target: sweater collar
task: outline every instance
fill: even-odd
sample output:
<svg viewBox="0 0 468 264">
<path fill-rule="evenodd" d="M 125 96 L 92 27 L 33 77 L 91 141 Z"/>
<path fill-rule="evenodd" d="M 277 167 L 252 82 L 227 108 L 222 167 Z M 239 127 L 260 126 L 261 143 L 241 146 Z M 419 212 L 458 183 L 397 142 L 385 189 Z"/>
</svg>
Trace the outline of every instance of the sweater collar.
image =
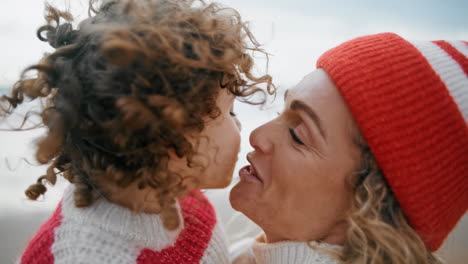
<svg viewBox="0 0 468 264">
<path fill-rule="evenodd" d="M 339 262 L 326 252 L 327 250 L 331 252 L 338 250 L 342 247 L 341 246 L 326 244 L 327 243 L 310 242 L 311 248 L 304 242 L 284 241 L 270 244 L 255 240 L 252 246 L 252 250 L 256 263 L 262 263 L 279 264 L 283 263 L 294 264 L 294 263 L 301 264 L 335 264 Z"/>
</svg>

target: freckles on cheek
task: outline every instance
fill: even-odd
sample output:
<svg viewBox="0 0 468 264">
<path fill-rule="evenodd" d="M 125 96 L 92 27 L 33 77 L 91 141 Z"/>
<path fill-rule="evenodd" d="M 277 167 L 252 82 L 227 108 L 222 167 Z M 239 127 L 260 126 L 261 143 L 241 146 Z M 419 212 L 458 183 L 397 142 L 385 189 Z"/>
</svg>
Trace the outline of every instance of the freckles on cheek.
<svg viewBox="0 0 468 264">
<path fill-rule="evenodd" d="M 317 183 L 316 178 L 315 172 L 300 165 L 296 165 L 291 168 L 287 171 L 287 175 L 284 175 L 280 188 L 278 195 L 290 208 L 294 207 L 304 202 L 305 201 L 309 201 L 313 198 L 314 194 L 321 192 L 322 185 Z"/>
</svg>

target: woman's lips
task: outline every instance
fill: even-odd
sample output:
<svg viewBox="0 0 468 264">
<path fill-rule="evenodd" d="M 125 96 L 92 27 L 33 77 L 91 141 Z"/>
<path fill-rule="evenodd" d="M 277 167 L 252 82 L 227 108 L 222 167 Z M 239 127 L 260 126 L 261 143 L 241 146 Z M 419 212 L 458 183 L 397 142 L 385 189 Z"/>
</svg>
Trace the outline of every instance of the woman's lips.
<svg viewBox="0 0 468 264">
<path fill-rule="evenodd" d="M 259 183 L 263 183 L 263 182 L 256 172 L 253 166 L 249 165 L 248 165 L 244 167 L 239 171 L 239 176 L 241 179 L 242 180 L 250 181 Z"/>
</svg>

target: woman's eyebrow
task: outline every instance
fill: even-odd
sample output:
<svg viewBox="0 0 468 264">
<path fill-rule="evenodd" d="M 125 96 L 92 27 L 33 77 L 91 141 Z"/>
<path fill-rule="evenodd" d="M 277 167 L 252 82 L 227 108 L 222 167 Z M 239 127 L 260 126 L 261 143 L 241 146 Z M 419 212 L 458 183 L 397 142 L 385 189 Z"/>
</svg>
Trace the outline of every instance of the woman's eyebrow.
<svg viewBox="0 0 468 264">
<path fill-rule="evenodd" d="M 312 120 L 319 130 L 320 133 L 325 142 L 326 140 L 326 134 L 324 129 L 323 128 L 321 119 L 319 117 L 313 109 L 302 101 L 298 100 L 293 100 L 290 106 L 291 111 L 292 110 L 297 110 L 305 112 L 310 119 Z"/>
</svg>

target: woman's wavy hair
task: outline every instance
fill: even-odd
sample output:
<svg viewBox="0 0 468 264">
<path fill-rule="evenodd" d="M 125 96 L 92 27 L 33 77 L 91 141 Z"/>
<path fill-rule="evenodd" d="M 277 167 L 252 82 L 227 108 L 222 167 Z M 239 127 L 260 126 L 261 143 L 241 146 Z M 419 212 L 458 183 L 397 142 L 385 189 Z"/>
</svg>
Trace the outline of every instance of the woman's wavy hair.
<svg viewBox="0 0 468 264">
<path fill-rule="evenodd" d="M 418 234 L 410 225 L 385 179 L 370 149 L 361 136 L 356 141 L 361 150 L 361 165 L 354 178 L 352 185 L 354 196 L 351 203 L 351 209 L 348 218 L 349 228 L 347 232 L 347 237 L 342 250 L 338 255 L 342 263 L 351 264 L 428 264 L 443 263 L 428 250 Z"/>
<path fill-rule="evenodd" d="M 154 189 L 162 206 L 172 204 L 175 198 L 186 192 L 186 182 L 189 175 L 180 175 L 168 170 L 169 150 L 178 156 L 187 158 L 189 166 L 195 166 L 193 159 L 197 149 L 188 141 L 188 134 L 203 131 L 207 117 L 215 118 L 221 113 L 215 102 L 220 89 L 226 89 L 243 101 L 250 102 L 256 92 L 273 94 L 275 89 L 268 74 L 257 78 L 252 72 L 253 65 L 252 52 L 260 52 L 267 56 L 235 10 L 199 1 L 181 0 L 105 0 L 98 6 L 98 2 L 90 1 L 89 16 L 74 29 L 72 15 L 47 5 L 45 16 L 48 24 L 37 29 L 37 37 L 51 45 L 56 51 L 46 55 L 39 63 L 26 69 L 21 78 L 13 87 L 11 95 L 2 97 L 2 113 L 9 114 L 27 98 L 40 100 L 45 98 L 45 104 L 39 114 L 48 130 L 47 135 L 38 142 L 36 157 L 41 164 L 51 163 L 45 175 L 40 177 L 26 192 L 27 197 L 34 200 L 46 192 L 45 181 L 54 185 L 59 174 L 75 185 L 74 199 L 76 207 L 86 207 L 93 203 L 110 183 L 123 188 L 137 182 L 139 188 L 149 187 Z M 37 72 L 37 78 L 27 78 L 25 74 L 31 71 Z M 258 88 L 259 84 L 266 85 L 264 89 Z"/>
</svg>

